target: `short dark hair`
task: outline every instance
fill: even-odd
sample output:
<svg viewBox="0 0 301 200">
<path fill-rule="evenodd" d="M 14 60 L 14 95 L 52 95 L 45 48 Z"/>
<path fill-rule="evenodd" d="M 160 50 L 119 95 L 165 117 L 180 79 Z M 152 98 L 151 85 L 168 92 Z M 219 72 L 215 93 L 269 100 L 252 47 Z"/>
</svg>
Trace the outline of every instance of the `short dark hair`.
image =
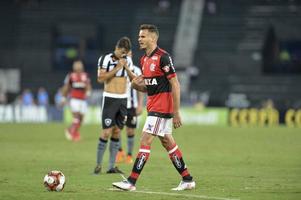
<svg viewBox="0 0 301 200">
<path fill-rule="evenodd" d="M 158 26 L 156 26 L 152 24 L 144 24 L 140 25 L 140 30 L 148 30 L 150 32 L 155 33 L 159 38 L 159 31 L 157 27 Z"/>
<path fill-rule="evenodd" d="M 129 38 L 127 37 L 123 37 L 119 39 L 116 46 L 119 48 L 123 48 L 127 51 L 130 51 L 131 49 L 131 42 Z"/>
</svg>

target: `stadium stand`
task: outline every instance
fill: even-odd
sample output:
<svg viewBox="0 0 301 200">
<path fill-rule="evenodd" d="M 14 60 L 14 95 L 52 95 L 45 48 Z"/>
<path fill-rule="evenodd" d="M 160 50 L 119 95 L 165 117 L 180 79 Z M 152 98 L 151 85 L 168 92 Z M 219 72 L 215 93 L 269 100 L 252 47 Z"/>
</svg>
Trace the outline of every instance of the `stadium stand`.
<svg viewBox="0 0 301 200">
<path fill-rule="evenodd" d="M 297 90 L 297 85 L 301 85 L 301 81 L 298 75 L 278 75 L 276 76 L 263 74 L 260 58 L 261 50 L 266 32 L 270 24 L 273 24 L 277 30 L 282 30 L 279 34 L 279 38 L 283 38 L 296 37 L 296 33 L 300 31 L 300 25 L 298 28 L 293 24 L 300 24 L 301 15 L 294 9 L 300 9 L 300 4 L 292 5 L 287 1 L 264 1 L 266 0 L 246 1 L 233 0 L 229 1 L 216 1 L 217 7 L 216 13 L 213 14 L 205 10 L 199 36 L 198 48 L 195 54 L 195 65 L 199 67 L 200 71 L 200 75 L 198 79 L 194 79 L 191 85 L 193 90 L 205 91 L 209 90 L 211 94 L 209 105 L 218 106 L 223 106 L 228 94 L 235 93 L 245 93 L 253 105 L 258 105 L 262 100 L 270 98 L 279 104 L 283 104 L 289 100 L 292 103 L 301 97 Z"/>
<path fill-rule="evenodd" d="M 143 53 L 137 49 L 137 28 L 142 23 L 155 23 L 160 29 L 160 39 L 159 44 L 165 49 L 172 53 L 175 34 L 182 0 L 171 1 L 170 6 L 166 12 L 158 12 L 158 1 L 143 1 L 133 0 L 130 4 L 125 1 L 103 1 L 91 0 L 88 5 L 84 0 L 71 1 L 67 0 L 61 0 L 59 4 L 48 1 L 28 1 L 33 3 L 29 4 L 15 3 L 23 1 L 0 1 L 0 18 L 3 29 L 0 34 L 0 68 L 17 68 L 21 70 L 21 89 L 28 88 L 34 90 L 43 85 L 49 92 L 53 96 L 64 78 L 67 69 L 56 66 L 54 61 L 55 49 L 59 36 L 73 36 L 79 38 L 78 42 L 79 46 L 82 39 L 86 40 L 86 50 L 78 52 L 86 62 L 86 66 L 91 76 L 94 88 L 99 88 L 95 78 L 97 58 L 103 53 L 111 51 L 117 38 L 127 34 L 132 40 L 134 49 L 134 61 L 138 63 L 138 57 Z M 279 39 L 298 38 L 301 27 L 294 24 L 300 24 L 301 17 L 299 12 L 295 12 L 301 7 L 298 1 L 277 1 L 257 0 L 251 1 L 231 0 L 227 1 L 215 0 L 217 10 L 213 13 L 208 11 L 205 5 L 204 14 L 198 41 L 198 47 L 194 56 L 194 64 L 199 70 L 199 76 L 192 78 L 190 87 L 191 91 L 201 93 L 206 92 L 210 93 L 209 106 L 225 106 L 226 98 L 232 93 L 244 93 L 251 102 L 251 105 L 256 105 L 264 99 L 271 98 L 280 104 L 289 100 L 293 102 L 301 98 L 297 90 L 297 86 L 301 84 L 301 80 L 298 75 L 267 75 L 263 73 L 260 58 L 261 50 L 268 26 L 272 23 L 276 30 L 281 30 L 278 34 Z"/>
<path fill-rule="evenodd" d="M 161 32 L 160 43 L 166 50 L 171 50 L 177 22 L 177 17 L 181 4 L 181 0 L 173 1 L 168 12 L 162 13 L 157 13 L 156 9 L 157 5 L 155 1 L 149 1 L 143 2 L 136 0 L 129 3 L 125 1 L 89 1 L 88 5 L 86 1 L 78 0 L 75 1 L 63 0 L 58 4 L 48 1 L 38 1 L 32 4 L 22 4 L 18 5 L 14 2 L 1 1 L 1 14 L 7 16 L 1 18 L 2 23 L 6 31 L 1 32 L 0 40 L 1 46 L 0 51 L 2 54 L 0 61 L 1 68 L 18 68 L 21 70 L 22 78 L 21 82 L 22 88 L 31 88 L 35 90 L 40 86 L 45 86 L 52 96 L 61 84 L 66 73 L 69 69 L 62 69 L 55 66 L 53 59 L 55 52 L 56 39 L 57 34 L 79 37 L 81 39 L 87 39 L 87 46 L 95 44 L 91 51 L 88 47 L 82 58 L 86 61 L 86 65 L 92 78 L 93 84 L 97 88 L 95 76 L 98 57 L 103 53 L 111 51 L 115 44 L 116 38 L 126 35 L 130 36 L 134 44 L 135 63 L 138 61 L 138 56 L 142 54 L 137 47 L 137 38 L 138 26 L 142 23 L 153 23 L 157 24 Z M 92 40 L 88 41 L 90 35 L 92 35 Z"/>
</svg>

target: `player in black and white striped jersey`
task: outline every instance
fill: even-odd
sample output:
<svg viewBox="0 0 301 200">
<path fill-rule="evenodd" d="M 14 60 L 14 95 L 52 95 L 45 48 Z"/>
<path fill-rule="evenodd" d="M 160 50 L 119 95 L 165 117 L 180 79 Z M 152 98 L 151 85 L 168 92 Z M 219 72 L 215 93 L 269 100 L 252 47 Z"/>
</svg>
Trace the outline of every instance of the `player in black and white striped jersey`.
<svg viewBox="0 0 301 200">
<path fill-rule="evenodd" d="M 122 37 L 117 43 L 114 52 L 105 55 L 100 57 L 98 63 L 98 75 L 97 73 L 98 82 L 104 83 L 104 88 L 102 106 L 102 131 L 99 138 L 99 143 L 97 149 L 97 164 L 94 170 L 94 174 L 99 174 L 101 171 L 102 162 L 104 153 L 106 149 L 107 143 L 110 136 L 110 144 L 109 148 L 110 152 L 109 167 L 107 173 L 122 173 L 115 165 L 115 160 L 119 147 L 119 143 L 120 133 L 125 123 L 127 114 L 127 98 L 128 96 L 127 91 L 128 75 L 123 66 L 127 66 L 133 70 L 133 64 L 131 58 L 127 55 L 131 48 L 131 44 L 130 39 L 126 37 Z"/>
<path fill-rule="evenodd" d="M 132 156 L 134 144 L 135 129 L 137 128 L 138 122 L 137 117 L 142 113 L 143 109 L 143 99 L 144 95 L 143 93 L 132 88 L 130 80 L 129 79 L 128 86 L 128 90 L 127 88 L 128 93 L 127 108 L 127 120 L 125 126 L 126 124 L 127 142 L 127 155 L 123 150 L 120 137 L 120 147 L 116 157 L 116 162 L 119 163 L 124 162 L 128 164 L 129 164 L 133 163 L 133 159 Z M 132 72 L 138 76 L 142 75 L 142 72 L 140 68 L 134 65 L 133 64 L 133 68 Z M 132 57 L 132 51 L 128 52 L 128 56 Z"/>
</svg>

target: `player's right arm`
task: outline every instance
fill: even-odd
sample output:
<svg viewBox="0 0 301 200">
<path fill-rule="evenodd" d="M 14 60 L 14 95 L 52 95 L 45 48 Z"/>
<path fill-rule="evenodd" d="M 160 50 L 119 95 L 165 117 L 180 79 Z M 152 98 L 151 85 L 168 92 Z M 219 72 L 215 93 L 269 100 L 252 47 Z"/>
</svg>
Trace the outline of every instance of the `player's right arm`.
<svg viewBox="0 0 301 200">
<path fill-rule="evenodd" d="M 112 69 L 114 70 L 109 71 L 108 72 L 106 68 L 109 67 L 104 64 L 106 63 L 103 63 L 102 58 L 100 58 L 99 61 L 97 77 L 97 81 L 100 83 L 102 83 L 115 76 L 116 73 L 125 65 L 126 61 L 125 59 L 120 59 L 118 63 L 115 68 Z"/>
<path fill-rule="evenodd" d="M 141 92 L 147 92 L 147 90 L 144 80 L 143 75 L 139 75 L 141 76 L 136 76 L 131 82 L 131 87 Z"/>
<path fill-rule="evenodd" d="M 65 77 L 64 84 L 61 91 L 62 95 L 62 100 L 61 104 L 64 105 L 66 102 L 67 96 L 71 88 L 70 83 L 70 74 L 69 74 Z"/>
<path fill-rule="evenodd" d="M 143 93 L 139 91 L 137 92 L 138 98 L 138 104 L 136 110 L 136 114 L 137 116 L 141 114 L 142 114 L 143 110 L 143 103 L 144 97 L 144 93 Z"/>
</svg>

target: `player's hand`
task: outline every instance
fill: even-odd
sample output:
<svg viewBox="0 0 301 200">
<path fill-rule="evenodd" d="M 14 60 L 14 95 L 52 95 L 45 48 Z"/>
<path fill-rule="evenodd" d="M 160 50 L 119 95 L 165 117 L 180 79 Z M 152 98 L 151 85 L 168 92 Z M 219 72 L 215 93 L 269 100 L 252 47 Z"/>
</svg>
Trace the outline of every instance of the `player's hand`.
<svg viewBox="0 0 301 200">
<path fill-rule="evenodd" d="M 60 104 L 58 104 L 62 107 L 64 107 L 66 105 L 67 101 L 66 97 L 63 96 L 61 99 Z"/>
<path fill-rule="evenodd" d="M 173 121 L 173 125 L 175 129 L 176 129 L 182 126 L 182 121 L 180 115 L 180 114 L 181 113 L 177 112 L 175 113 L 174 114 Z"/>
<path fill-rule="evenodd" d="M 134 79 L 133 77 L 132 83 L 138 86 L 145 86 L 144 79 L 142 75 L 138 76 L 137 75 Z"/>
<path fill-rule="evenodd" d="M 125 58 L 121 58 L 120 60 L 119 58 L 118 64 L 122 67 L 123 67 L 127 64 L 127 60 Z"/>
<path fill-rule="evenodd" d="M 136 115 L 138 116 L 142 114 L 143 110 L 142 106 L 138 106 L 136 109 Z"/>
</svg>

